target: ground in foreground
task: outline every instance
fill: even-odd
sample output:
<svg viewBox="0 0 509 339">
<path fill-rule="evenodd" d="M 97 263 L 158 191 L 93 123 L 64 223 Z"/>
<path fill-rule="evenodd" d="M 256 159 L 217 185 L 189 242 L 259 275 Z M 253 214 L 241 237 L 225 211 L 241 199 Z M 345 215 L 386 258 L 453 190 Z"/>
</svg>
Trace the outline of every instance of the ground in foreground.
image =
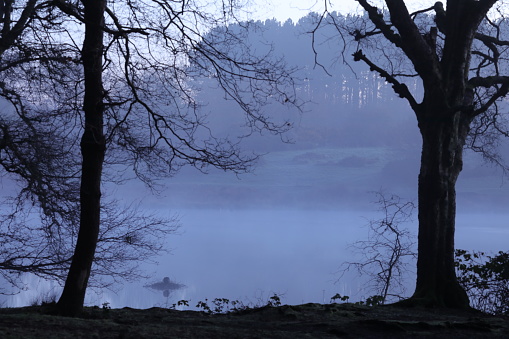
<svg viewBox="0 0 509 339">
<path fill-rule="evenodd" d="M 156 308 L 142 310 L 126 308 L 122 309 L 109 309 L 87 308 L 82 318 L 70 318 L 46 315 L 41 307 L 0 309 L 0 338 L 150 338 L 324 338 L 469 338 L 509 338 L 509 317 L 495 317 L 478 313 L 410 308 L 399 308 L 392 306 L 369 307 L 349 304 L 306 304 L 295 306 L 265 307 L 229 314 L 221 314 L 209 315 L 202 312 L 190 311 L 179 311 Z"/>
</svg>

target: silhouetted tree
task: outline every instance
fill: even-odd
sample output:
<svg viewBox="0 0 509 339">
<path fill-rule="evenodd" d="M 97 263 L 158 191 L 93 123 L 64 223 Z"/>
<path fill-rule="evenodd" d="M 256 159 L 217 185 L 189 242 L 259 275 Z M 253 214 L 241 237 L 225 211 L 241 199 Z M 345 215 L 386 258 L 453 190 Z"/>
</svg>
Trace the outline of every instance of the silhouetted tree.
<svg viewBox="0 0 509 339">
<path fill-rule="evenodd" d="M 359 240 L 350 245 L 354 253 L 360 256 L 359 261 L 343 263 L 340 279 L 346 272 L 353 268 L 357 270 L 360 278 L 367 278 L 365 289 L 369 289 L 375 293 L 381 304 L 385 304 L 388 300 L 401 300 L 405 292 L 405 278 L 408 272 L 407 266 L 409 265 L 408 258 L 415 259 L 416 255 L 414 245 L 413 235 L 401 225 L 412 220 L 412 215 L 415 205 L 409 201 L 403 201 L 398 195 L 386 195 L 383 191 L 375 192 L 377 200 L 375 203 L 379 205 L 379 210 L 383 215 L 381 219 L 369 220 L 367 240 Z"/>
<path fill-rule="evenodd" d="M 81 83 L 83 75 L 79 47 L 72 41 L 69 28 L 76 23 L 72 17 L 63 16 L 52 1 L 5 1 L 3 14 L 0 20 L 0 102 L 2 110 L 0 114 L 0 169 L 4 183 L 0 216 L 0 275 L 8 282 L 17 287 L 23 288 L 23 273 L 31 273 L 40 277 L 64 281 L 70 264 L 79 224 L 79 186 L 80 172 L 79 137 L 81 130 L 80 103 L 82 96 Z M 124 208 L 113 201 L 104 200 L 101 206 L 103 227 L 99 235 L 98 254 L 94 260 L 93 286 L 106 286 L 119 279 L 134 279 L 142 274 L 137 268 L 139 263 L 162 251 L 165 236 L 175 231 L 177 224 L 175 218 L 163 219 L 154 217 L 129 206 Z"/>
<path fill-rule="evenodd" d="M 242 33 L 250 24 L 238 24 L 237 30 L 226 26 L 236 22 L 237 1 L 227 1 L 211 4 L 206 9 L 193 0 L 128 2 L 84 0 L 80 2 L 58 0 L 54 2 L 62 12 L 84 24 L 84 38 L 81 52 L 84 74 L 83 100 L 84 130 L 81 142 L 82 165 L 80 195 L 80 226 L 72 262 L 62 295 L 57 304 L 62 314 L 73 315 L 81 312 L 100 230 L 101 183 L 104 164 L 130 165 L 137 176 L 149 185 L 153 185 L 153 178 L 172 175 L 182 166 L 189 164 L 205 172 L 207 166 L 238 172 L 248 171 L 257 156 L 245 156 L 240 152 L 237 141 L 215 138 L 198 112 L 199 104 L 195 101 L 196 79 L 214 79 L 223 90 L 227 99 L 234 100 L 245 113 L 246 125 L 252 131 L 267 130 L 275 134 L 283 133 L 291 127 L 287 121 L 274 122 L 260 109 L 267 103 L 275 100 L 292 106 L 296 104 L 293 81 L 284 64 L 267 56 L 255 57 Z"/>
<path fill-rule="evenodd" d="M 74 253 L 64 288 L 58 303 L 60 312 L 71 315 L 78 313 L 82 307 L 91 270 L 100 230 L 101 188 L 103 164 L 106 148 L 106 141 L 103 129 L 104 121 L 103 82 L 102 78 L 103 68 L 103 38 L 104 16 L 107 1 L 93 0 L 83 0 L 83 18 L 85 25 L 85 35 L 81 54 L 83 63 L 84 75 L 84 97 L 83 101 L 84 123 L 84 129 L 81 144 L 82 164 L 80 194 L 80 225 Z"/>
<path fill-rule="evenodd" d="M 497 161 L 489 146 L 493 145 L 489 138 L 482 139 L 483 135 L 501 134 L 508 136 L 501 108 L 509 87 L 505 53 L 509 42 L 505 40 L 507 24 L 502 16 L 503 10 L 497 12 L 497 0 L 447 0 L 445 8 L 442 2 L 410 14 L 404 0 L 386 0 L 384 8 L 376 8 L 369 0 L 356 0 L 365 11 L 364 17 L 352 17 L 347 24 L 336 21 L 325 12 L 318 25 L 331 24 L 335 26 L 346 44 L 357 44 L 357 50 L 353 55 L 354 61 L 361 61 L 391 85 L 395 93 L 406 100 L 415 113 L 422 138 L 421 166 L 418 180 L 419 220 L 417 278 L 416 291 L 406 303 L 431 306 L 461 308 L 469 305 L 467 295 L 456 279 L 454 264 L 454 241 L 456 206 L 455 184 L 462 167 L 463 151 L 466 145 L 484 152 L 485 156 Z M 405 81 L 418 76 L 422 82 L 423 96 L 410 90 Z M 496 14 L 490 19 L 488 13 L 492 8 Z"/>
</svg>

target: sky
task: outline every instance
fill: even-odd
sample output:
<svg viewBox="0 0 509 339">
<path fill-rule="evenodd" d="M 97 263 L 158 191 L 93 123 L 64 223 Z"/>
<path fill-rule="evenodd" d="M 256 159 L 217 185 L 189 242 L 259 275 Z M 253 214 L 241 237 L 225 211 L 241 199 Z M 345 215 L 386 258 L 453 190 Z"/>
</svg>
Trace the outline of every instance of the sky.
<svg viewBox="0 0 509 339">
<path fill-rule="evenodd" d="M 343 13 L 351 12 L 358 13 L 362 12 L 358 3 L 354 0 L 253 0 L 254 6 L 256 8 L 255 15 L 260 19 L 269 19 L 274 18 L 283 22 L 290 18 L 295 21 L 304 16 L 310 11 L 321 12 L 324 10 L 325 1 L 328 1 L 328 11 L 337 11 Z M 422 6 L 432 6 L 436 0 L 407 0 L 406 3 L 410 11 L 418 7 L 422 9 Z M 382 1 L 377 0 L 370 2 L 374 4 L 380 3 Z"/>
<path fill-rule="evenodd" d="M 325 2 L 327 2 L 328 10 L 343 13 L 362 13 L 362 9 L 355 0 L 251 0 L 254 8 L 252 17 L 262 20 L 274 18 L 283 22 L 290 18 L 295 22 L 312 10 L 320 13 L 324 11 Z M 406 0 L 405 2 L 410 12 L 421 9 L 432 7 L 436 0 Z M 371 4 L 382 8 L 384 1 L 378 0 L 370 0 Z M 493 10 L 492 14 L 496 17 L 497 13 Z M 499 4 L 502 5 L 505 1 L 500 1 Z M 446 0 L 442 0 L 445 4 Z"/>
</svg>

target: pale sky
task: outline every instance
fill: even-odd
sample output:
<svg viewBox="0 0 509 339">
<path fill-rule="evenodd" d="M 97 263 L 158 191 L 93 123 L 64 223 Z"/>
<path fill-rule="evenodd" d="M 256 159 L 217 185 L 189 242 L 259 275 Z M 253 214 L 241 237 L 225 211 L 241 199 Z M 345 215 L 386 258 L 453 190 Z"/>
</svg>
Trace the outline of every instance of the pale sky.
<svg viewBox="0 0 509 339">
<path fill-rule="evenodd" d="M 255 19 L 267 19 L 274 18 L 283 22 L 290 18 L 295 21 L 304 16 L 310 11 L 323 12 L 325 3 L 327 1 L 329 11 L 337 11 L 342 13 L 353 12 L 363 12 L 356 0 L 252 0 L 256 9 L 253 14 L 255 14 Z M 431 7 L 437 0 L 407 0 L 406 3 L 410 11 L 420 8 Z M 370 3 L 380 6 L 383 1 L 375 0 Z"/>
</svg>

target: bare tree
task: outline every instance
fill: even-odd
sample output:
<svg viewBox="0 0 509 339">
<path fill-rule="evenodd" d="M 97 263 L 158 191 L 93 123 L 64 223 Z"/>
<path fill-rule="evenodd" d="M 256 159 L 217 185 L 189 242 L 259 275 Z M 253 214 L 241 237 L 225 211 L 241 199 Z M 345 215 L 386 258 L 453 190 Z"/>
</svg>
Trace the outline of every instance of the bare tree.
<svg viewBox="0 0 509 339">
<path fill-rule="evenodd" d="M 0 169 L 9 189 L 2 192 L 2 205 L 0 216 L 0 275 L 13 285 L 23 288 L 21 276 L 25 273 L 35 274 L 41 277 L 64 281 L 71 261 L 78 231 L 79 217 L 80 174 L 79 137 L 81 126 L 82 71 L 79 47 L 74 42 L 68 25 L 74 25 L 74 19 L 63 16 L 52 2 L 26 0 L 17 2 L 5 2 L 10 8 L 1 19 L 2 28 L 0 39 L 0 93 L 2 110 L 0 116 Z M 162 251 L 165 236 L 174 232 L 178 224 L 174 218 L 163 219 L 141 212 L 137 209 L 128 210 L 111 201 L 103 200 L 100 209 L 104 227 L 99 234 L 98 256 L 94 259 L 93 286 L 109 286 L 112 280 L 140 278 L 139 263 Z"/>
<path fill-rule="evenodd" d="M 353 262 L 345 262 L 339 279 L 351 269 L 355 269 L 362 278 L 369 277 L 367 283 L 376 295 L 381 297 L 382 304 L 392 299 L 400 300 L 405 291 L 405 283 L 408 276 L 408 265 L 413 262 L 407 259 L 415 259 L 416 255 L 412 233 L 402 225 L 412 221 L 412 215 L 415 205 L 411 202 L 406 202 L 396 195 L 387 196 L 383 191 L 375 192 L 377 200 L 376 202 L 383 217 L 377 220 L 370 220 L 368 226 L 368 235 L 367 240 L 360 240 L 350 245 L 354 253 L 359 256 L 359 261 Z"/>
<path fill-rule="evenodd" d="M 82 165 L 80 195 L 80 226 L 70 270 L 58 306 L 60 313 L 71 315 L 79 313 L 82 308 L 100 230 L 101 185 L 104 165 L 115 164 L 131 165 L 136 176 L 151 186 L 153 177 L 169 176 L 185 165 L 191 165 L 203 171 L 209 166 L 236 172 L 248 171 L 257 157 L 244 155 L 239 151 L 238 142 L 214 137 L 199 113 L 193 83 L 194 79 L 215 80 L 224 91 L 226 97 L 237 102 L 246 115 L 246 124 L 251 131 L 268 130 L 277 135 L 289 129 L 288 121 L 272 122 L 261 109 L 271 99 L 290 105 L 297 104 L 291 74 L 280 60 L 271 60 L 268 55 L 257 57 L 249 50 L 249 44 L 239 35 L 246 27 L 239 23 L 233 30 L 227 25 L 236 23 L 236 1 L 223 1 L 206 9 L 193 0 L 169 1 L 110 2 L 85 0 L 78 2 L 60 0 L 53 3 L 65 14 L 84 25 L 83 42 L 81 53 L 84 74 L 83 95 L 84 130 L 81 142 Z"/>
<path fill-rule="evenodd" d="M 356 0 L 365 11 L 365 17 L 355 19 L 347 23 L 336 21 L 326 10 L 319 24 L 331 24 L 338 28 L 342 41 L 357 45 L 352 59 L 364 63 L 391 85 L 395 93 L 406 100 L 415 114 L 422 138 L 421 166 L 418 185 L 419 217 L 417 280 L 415 294 L 404 303 L 443 307 L 468 307 L 468 296 L 456 279 L 454 267 L 454 242 L 456 203 L 455 185 L 462 168 L 463 149 L 469 144 L 492 159 L 498 159 L 489 152 L 490 138 L 494 133 L 508 135 L 503 112 L 503 99 L 509 90 L 509 77 L 506 73 L 506 21 L 503 16 L 505 6 L 497 0 L 448 0 L 445 7 L 442 1 L 410 14 L 404 0 L 385 0 L 383 7 L 378 8 L 367 0 Z M 406 80 L 419 78 L 422 85 L 422 95 L 409 90 Z"/>
</svg>

